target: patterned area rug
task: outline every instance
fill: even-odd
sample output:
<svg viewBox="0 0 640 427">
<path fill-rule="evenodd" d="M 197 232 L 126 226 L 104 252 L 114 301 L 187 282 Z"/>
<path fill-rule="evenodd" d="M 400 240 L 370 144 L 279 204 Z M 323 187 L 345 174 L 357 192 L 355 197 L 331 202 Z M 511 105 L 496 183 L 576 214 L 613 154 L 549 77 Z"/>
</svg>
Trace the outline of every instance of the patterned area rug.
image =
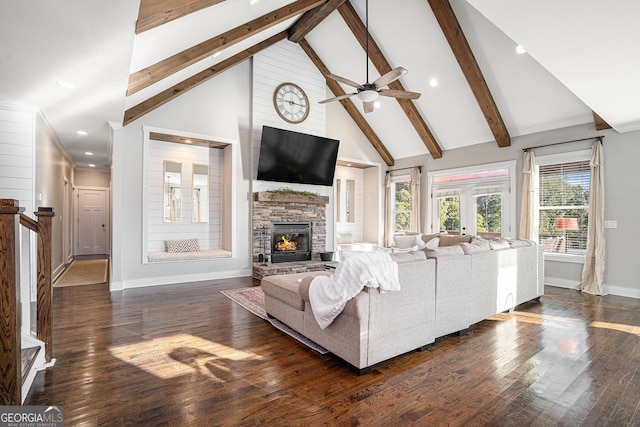
<svg viewBox="0 0 640 427">
<path fill-rule="evenodd" d="M 93 284 L 106 283 L 107 279 L 107 275 L 108 259 L 97 259 L 93 260 L 74 260 L 71 265 L 57 280 L 54 284 L 54 287 L 58 287 L 84 285 Z"/>
<path fill-rule="evenodd" d="M 330 352 L 278 320 L 274 319 L 268 317 L 264 307 L 264 294 L 260 286 L 251 287 L 220 291 L 222 294 L 255 315 L 271 323 L 276 328 L 314 350 L 321 354 L 326 354 Z"/>
</svg>

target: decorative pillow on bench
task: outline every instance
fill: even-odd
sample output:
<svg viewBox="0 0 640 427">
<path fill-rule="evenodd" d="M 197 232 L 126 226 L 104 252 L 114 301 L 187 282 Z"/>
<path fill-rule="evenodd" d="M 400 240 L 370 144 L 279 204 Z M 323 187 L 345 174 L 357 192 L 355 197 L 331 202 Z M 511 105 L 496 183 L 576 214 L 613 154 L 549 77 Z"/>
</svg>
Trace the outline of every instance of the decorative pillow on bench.
<svg viewBox="0 0 640 427">
<path fill-rule="evenodd" d="M 186 239 L 184 240 L 167 240 L 165 241 L 167 249 L 167 252 L 171 253 L 188 252 L 195 252 L 200 251 L 200 248 L 198 239 Z"/>
</svg>

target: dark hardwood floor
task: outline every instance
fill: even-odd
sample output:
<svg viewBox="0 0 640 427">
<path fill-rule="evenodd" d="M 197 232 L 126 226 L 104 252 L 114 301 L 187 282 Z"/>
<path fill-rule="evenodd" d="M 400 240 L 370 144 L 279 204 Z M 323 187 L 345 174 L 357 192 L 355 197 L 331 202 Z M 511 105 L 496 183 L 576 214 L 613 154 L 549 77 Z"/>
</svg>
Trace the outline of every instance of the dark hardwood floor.
<svg viewBox="0 0 640 427">
<path fill-rule="evenodd" d="M 598 297 L 548 286 L 540 303 L 528 303 L 477 325 L 466 336 L 450 336 L 423 352 L 415 352 L 376 366 L 371 374 L 358 377 L 332 355 L 320 355 L 287 336 L 220 294 L 219 290 L 253 285 L 251 278 L 145 288 L 109 293 L 106 284 L 54 288 L 54 348 L 55 366 L 39 373 L 25 405 L 64 405 L 67 426 L 174 425 L 184 426 L 249 425 L 297 426 L 302 425 L 430 426 L 439 425 L 623 426 L 640 425 L 640 300 L 612 296 Z"/>
</svg>

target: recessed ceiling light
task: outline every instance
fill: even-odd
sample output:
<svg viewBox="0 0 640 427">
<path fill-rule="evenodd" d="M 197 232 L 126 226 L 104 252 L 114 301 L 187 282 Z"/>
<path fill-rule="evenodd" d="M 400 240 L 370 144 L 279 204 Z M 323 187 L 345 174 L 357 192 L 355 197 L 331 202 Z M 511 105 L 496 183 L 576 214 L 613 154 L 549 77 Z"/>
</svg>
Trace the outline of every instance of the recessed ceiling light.
<svg viewBox="0 0 640 427">
<path fill-rule="evenodd" d="M 378 109 L 381 108 L 381 103 L 379 101 L 375 101 L 374 103 L 374 107 Z"/>
<path fill-rule="evenodd" d="M 434 78 L 429 81 L 429 85 L 432 87 L 434 87 L 438 86 L 438 82 L 439 83 L 437 79 Z"/>
<path fill-rule="evenodd" d="M 87 132 L 82 130 L 78 130 L 77 133 L 78 135 L 82 135 L 83 136 L 87 135 Z"/>
<path fill-rule="evenodd" d="M 68 89 L 72 89 L 76 86 L 74 84 L 69 82 L 63 81 L 57 81 L 56 84 L 61 87 Z"/>
<path fill-rule="evenodd" d="M 89 167 L 95 167 L 95 164 L 88 164 Z"/>
<path fill-rule="evenodd" d="M 260 0 L 250 0 L 250 5 L 252 5 L 258 2 Z"/>
<path fill-rule="evenodd" d="M 523 54 L 527 52 L 526 51 L 521 45 L 518 45 L 516 48 L 516 52 L 519 54 Z"/>
<path fill-rule="evenodd" d="M 84 153 L 84 154 L 88 156 L 92 156 L 94 154 L 93 152 L 89 152 L 88 151 Z"/>
</svg>

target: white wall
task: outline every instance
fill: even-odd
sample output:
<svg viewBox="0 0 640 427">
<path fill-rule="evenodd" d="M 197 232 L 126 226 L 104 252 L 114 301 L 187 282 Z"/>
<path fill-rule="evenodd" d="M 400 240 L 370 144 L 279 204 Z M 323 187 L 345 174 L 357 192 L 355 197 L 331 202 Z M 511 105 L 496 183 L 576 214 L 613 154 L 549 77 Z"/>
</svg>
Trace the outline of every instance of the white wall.
<svg viewBox="0 0 640 427">
<path fill-rule="evenodd" d="M 113 188 L 113 269 L 111 289 L 115 290 L 124 288 L 251 275 L 249 230 L 250 218 L 251 142 L 250 114 L 251 110 L 251 62 L 247 61 L 190 91 L 121 129 L 114 129 L 114 143 L 112 178 Z M 142 264 L 143 248 L 142 198 L 143 192 L 143 125 L 197 134 L 214 136 L 235 141 L 238 147 L 235 157 L 234 177 L 236 182 L 232 195 L 236 204 L 235 257 L 230 259 L 146 264 Z"/>
<path fill-rule="evenodd" d="M 146 201 L 147 222 L 146 220 L 148 252 L 158 252 L 165 251 L 165 240 L 198 238 L 201 249 L 217 249 L 222 248 L 222 235 L 221 231 L 222 223 L 222 150 L 205 147 L 150 140 L 147 159 L 145 166 L 147 168 Z M 181 182 L 182 203 L 181 214 L 181 221 L 177 223 L 164 222 L 164 161 L 180 163 L 182 167 Z M 193 223 L 192 218 L 192 180 L 194 164 L 203 164 L 209 167 L 208 191 L 207 198 L 209 206 L 209 214 L 205 222 Z"/>
<path fill-rule="evenodd" d="M 67 259 L 63 252 L 63 222 L 67 221 L 67 231 L 69 239 L 72 232 L 70 220 L 74 213 L 63 206 L 65 188 L 64 181 L 73 183 L 73 163 L 61 146 L 56 135 L 42 114 L 38 114 L 36 122 L 36 157 L 35 180 L 36 207 L 52 207 L 56 215 L 52 220 L 52 249 L 51 260 L 54 279 L 62 272 Z"/>
<path fill-rule="evenodd" d="M 110 188 L 111 184 L 111 180 L 110 171 L 107 169 L 80 168 L 76 167 L 74 170 L 74 185 L 82 187 Z"/>
</svg>

